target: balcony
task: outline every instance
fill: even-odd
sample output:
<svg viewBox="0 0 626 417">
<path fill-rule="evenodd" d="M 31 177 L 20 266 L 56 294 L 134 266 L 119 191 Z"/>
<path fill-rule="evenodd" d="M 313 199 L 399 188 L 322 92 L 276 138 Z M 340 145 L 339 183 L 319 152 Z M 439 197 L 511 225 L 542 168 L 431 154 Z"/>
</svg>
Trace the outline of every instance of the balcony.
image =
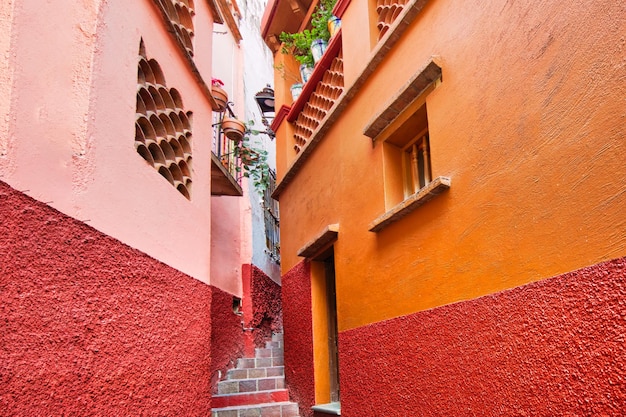
<svg viewBox="0 0 626 417">
<path fill-rule="evenodd" d="M 317 64 L 311 77 L 305 85 L 301 94 L 291 106 L 283 104 L 271 126 L 274 131 L 282 131 L 279 143 L 287 149 L 279 162 L 279 182 L 273 195 L 276 200 L 305 164 L 317 145 L 340 117 L 350 101 L 375 71 L 412 22 L 427 4 L 429 0 L 380 0 L 366 5 L 345 0 L 337 0 L 333 10 L 333 15 L 341 18 L 350 5 L 368 9 L 372 18 L 369 24 L 378 41 L 371 44 L 371 52 L 364 62 L 358 62 L 359 68 L 353 72 L 347 85 L 344 79 L 344 72 L 342 29 L 331 39 L 322 61 Z M 267 8 L 262 31 L 265 41 L 275 53 L 275 60 L 278 64 L 277 68 L 293 69 L 295 65 L 287 58 L 279 58 L 280 44 L 276 44 L 281 30 L 287 30 L 287 16 L 291 16 L 295 21 L 295 14 L 282 10 L 285 15 L 281 16 L 270 7 Z M 309 19 L 317 2 L 312 2 L 304 20 L 300 22 L 299 31 L 311 26 Z M 279 103 L 289 103 L 287 82 L 284 82 L 282 88 L 278 88 Z M 353 35 L 354 27 L 347 26 L 343 31 L 351 30 Z M 285 71 L 283 78 L 288 79 Z M 283 3 L 276 0 L 279 6 Z M 356 64 L 348 61 L 348 65 Z"/>
<path fill-rule="evenodd" d="M 301 94 L 291 107 L 286 119 L 294 125 L 294 138 L 293 149 L 298 154 L 305 148 L 332 108 L 336 101 L 344 91 L 343 62 L 341 47 L 341 31 L 332 38 L 322 59 L 316 66 L 310 79 L 305 85 Z"/>
<path fill-rule="evenodd" d="M 242 196 L 243 192 L 241 186 L 242 174 L 240 158 L 234 154 L 234 143 L 224 135 L 221 127 L 223 118 L 227 114 L 235 116 L 228 105 L 226 111 L 219 113 L 215 111 L 214 116 L 213 127 L 214 131 L 211 156 L 211 194 L 218 196 Z"/>
</svg>

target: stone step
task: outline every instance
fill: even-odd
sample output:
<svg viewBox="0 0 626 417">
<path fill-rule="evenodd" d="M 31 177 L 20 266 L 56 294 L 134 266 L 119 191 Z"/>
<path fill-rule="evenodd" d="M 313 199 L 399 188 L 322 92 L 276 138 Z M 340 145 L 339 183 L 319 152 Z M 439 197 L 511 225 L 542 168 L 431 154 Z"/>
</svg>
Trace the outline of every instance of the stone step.
<svg viewBox="0 0 626 417">
<path fill-rule="evenodd" d="M 242 358 L 238 359 L 236 368 L 239 369 L 262 368 L 276 367 L 284 365 L 283 357 L 281 355 L 280 357 L 246 358 Z"/>
<path fill-rule="evenodd" d="M 266 358 L 277 357 L 281 358 L 284 356 L 284 352 L 282 348 L 275 348 L 271 347 L 273 348 L 256 348 L 255 351 L 255 358 Z"/>
<path fill-rule="evenodd" d="M 212 408 L 238 407 L 243 406 L 247 406 L 279 402 L 286 402 L 289 400 L 288 392 L 285 388 L 276 390 L 252 392 L 214 395 L 212 398 Z"/>
<path fill-rule="evenodd" d="M 266 348 L 283 348 L 283 346 L 282 341 L 267 341 L 266 344 Z"/>
<path fill-rule="evenodd" d="M 224 394 L 245 393 L 257 391 L 270 391 L 285 388 L 284 383 L 284 377 L 280 376 L 279 377 L 261 378 L 238 379 L 222 381 L 218 382 L 218 394 Z"/>
<path fill-rule="evenodd" d="M 228 370 L 226 376 L 227 380 L 244 379 L 254 378 L 277 377 L 284 376 L 284 366 L 276 366 L 278 367 L 258 368 L 254 368 L 234 369 Z"/>
<path fill-rule="evenodd" d="M 253 406 L 238 407 L 213 408 L 212 413 L 212 417 L 298 417 L 299 415 L 297 404 L 292 402 L 279 402 L 275 403 L 271 403 L 252 405 Z"/>
</svg>

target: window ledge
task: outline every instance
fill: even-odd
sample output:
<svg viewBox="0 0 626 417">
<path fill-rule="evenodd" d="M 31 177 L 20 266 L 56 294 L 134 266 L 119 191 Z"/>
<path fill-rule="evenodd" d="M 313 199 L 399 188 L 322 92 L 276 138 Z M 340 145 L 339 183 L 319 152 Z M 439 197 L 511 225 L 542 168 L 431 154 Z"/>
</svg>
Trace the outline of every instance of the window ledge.
<svg viewBox="0 0 626 417">
<path fill-rule="evenodd" d="M 318 412 L 334 415 L 341 415 L 341 407 L 340 402 L 332 402 L 332 403 L 316 405 L 312 407 L 312 410 Z"/>
<path fill-rule="evenodd" d="M 302 247 L 297 253 L 298 257 L 299 256 L 310 258 L 317 254 L 325 247 L 337 239 L 339 228 L 339 224 L 331 224 L 326 227 L 322 232 Z"/>
<path fill-rule="evenodd" d="M 412 195 L 373 221 L 369 227 L 369 231 L 374 232 L 378 232 L 393 223 L 399 220 L 436 196 L 449 189 L 451 181 L 449 177 L 437 177 L 431 182 L 416 193 Z"/>
</svg>

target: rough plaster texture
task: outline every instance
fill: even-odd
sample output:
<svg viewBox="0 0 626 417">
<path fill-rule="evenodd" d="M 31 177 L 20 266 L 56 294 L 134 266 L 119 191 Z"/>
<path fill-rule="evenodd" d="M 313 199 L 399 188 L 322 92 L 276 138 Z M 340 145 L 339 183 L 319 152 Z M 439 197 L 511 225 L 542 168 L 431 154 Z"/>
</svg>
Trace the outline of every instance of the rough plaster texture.
<svg viewBox="0 0 626 417">
<path fill-rule="evenodd" d="M 242 267 L 242 278 L 244 291 L 242 315 L 235 314 L 233 310 L 233 295 L 217 288 L 213 288 L 211 308 L 212 334 L 211 338 L 212 362 L 211 376 L 213 391 L 217 388 L 216 382 L 221 379 L 226 371 L 234 367 L 238 358 L 245 356 L 254 356 L 254 347 L 265 347 L 266 340 L 271 340 L 272 332 L 281 332 L 282 326 L 281 288 L 259 268 L 245 263 Z"/>
<path fill-rule="evenodd" d="M 246 320 L 246 328 L 253 328 L 254 341 L 255 347 L 264 347 L 264 342 L 270 339 L 273 332 L 282 332 L 282 314 L 281 287 L 268 276 L 259 268 L 254 265 L 243 265 L 243 279 L 249 281 L 248 286 L 244 281 L 244 288 L 249 286 L 248 300 L 244 299 L 244 304 L 251 304 L 251 314 L 247 315 Z M 244 307 L 244 312 L 248 312 Z"/>
<path fill-rule="evenodd" d="M 132 415 L 189 416 L 207 416 L 210 410 L 211 287 L 200 282 L 19 192 L 0 182 L 0 332 L 0 416 L 128 416 Z"/>
<path fill-rule="evenodd" d="M 284 331 L 284 355 L 286 384 L 289 390 L 291 400 L 299 403 L 301 417 L 312 417 L 311 407 L 314 405 L 315 397 L 314 364 L 313 343 L 310 262 L 302 261 L 282 276 L 283 317 Z"/>
<path fill-rule="evenodd" d="M 244 345 L 244 337 L 242 327 L 242 318 L 234 313 L 233 308 L 233 295 L 217 288 L 213 288 L 212 296 L 211 309 L 212 330 L 211 337 L 211 375 L 212 391 L 217 393 L 217 383 L 223 376 L 227 370 L 234 367 L 238 358 L 243 357 Z"/>
<path fill-rule="evenodd" d="M 342 417 L 367 416 L 622 416 L 626 403 L 626 258 L 621 258 L 511 290 L 365 326 L 340 333 L 340 353 Z"/>
</svg>

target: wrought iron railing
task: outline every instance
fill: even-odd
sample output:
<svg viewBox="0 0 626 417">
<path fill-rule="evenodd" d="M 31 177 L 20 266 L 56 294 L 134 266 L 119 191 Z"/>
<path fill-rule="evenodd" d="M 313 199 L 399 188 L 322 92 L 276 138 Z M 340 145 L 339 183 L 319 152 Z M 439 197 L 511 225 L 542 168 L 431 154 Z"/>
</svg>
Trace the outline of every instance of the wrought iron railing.
<svg viewBox="0 0 626 417">
<path fill-rule="evenodd" d="M 213 125 L 214 134 L 213 136 L 212 151 L 218 158 L 223 167 L 227 170 L 240 186 L 241 186 L 243 176 L 242 169 L 242 163 L 240 158 L 235 152 L 235 148 L 236 144 L 226 136 L 222 130 L 222 121 L 226 115 L 235 116 L 230 106 L 231 103 L 228 103 L 224 112 L 214 112 Z"/>
</svg>

